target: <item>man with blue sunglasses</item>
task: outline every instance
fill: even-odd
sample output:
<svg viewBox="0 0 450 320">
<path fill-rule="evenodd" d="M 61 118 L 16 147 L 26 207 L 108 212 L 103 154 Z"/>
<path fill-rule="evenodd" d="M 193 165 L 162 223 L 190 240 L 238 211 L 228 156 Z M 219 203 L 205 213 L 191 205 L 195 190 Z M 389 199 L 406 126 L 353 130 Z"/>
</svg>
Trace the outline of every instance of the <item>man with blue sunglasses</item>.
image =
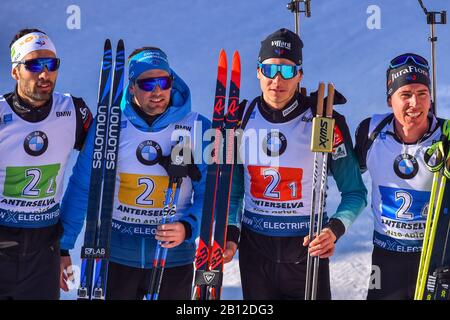
<svg viewBox="0 0 450 320">
<path fill-rule="evenodd" d="M 64 242 L 60 242 L 60 238 L 74 231 L 71 218 L 59 212 L 63 190 L 64 174 L 72 149 L 81 150 L 89 127 L 92 121 L 92 115 L 83 100 L 70 95 L 54 92 L 60 62 L 57 57 L 55 47 L 48 35 L 37 29 L 22 29 L 15 36 L 10 46 L 11 52 L 11 75 L 17 83 L 14 91 L 0 96 L 0 191 L 0 299 L 59 299 L 61 289 L 68 291 L 66 280 L 70 274 L 71 259 Z"/>
<path fill-rule="evenodd" d="M 128 74 L 129 82 L 124 91 L 121 104 L 122 114 L 113 216 L 106 296 L 106 300 L 142 300 L 148 292 L 150 286 L 154 259 L 158 240 L 162 242 L 162 247 L 169 249 L 164 273 L 159 294 L 161 300 L 188 300 L 191 296 L 193 276 L 193 264 L 196 246 L 194 239 L 198 238 L 204 194 L 204 182 L 206 174 L 206 163 L 192 163 L 190 174 L 183 179 L 177 203 L 177 208 L 174 223 L 160 224 L 164 213 L 164 201 L 168 183 L 167 165 L 171 155 L 171 148 L 177 144 L 180 134 L 187 144 L 187 148 L 201 155 L 207 144 L 193 138 L 202 137 L 206 130 L 210 128 L 210 122 L 203 116 L 196 112 L 191 112 L 191 92 L 187 85 L 169 65 L 168 57 L 161 49 L 154 47 L 144 47 L 135 50 L 130 54 L 128 62 Z M 68 215 L 77 217 L 80 224 L 79 233 L 87 210 L 88 189 L 94 144 L 94 125 L 88 136 L 85 148 L 81 153 L 74 168 L 63 203 L 63 211 Z M 71 238 L 71 246 L 75 243 L 75 238 Z"/>
<path fill-rule="evenodd" d="M 414 53 L 405 53 L 392 59 L 386 72 L 386 82 L 387 104 L 392 110 L 388 113 L 374 115 L 361 122 L 356 132 L 356 144 L 355 149 L 362 172 L 368 171 L 372 180 L 372 209 L 374 216 L 374 225 L 372 263 L 372 272 L 367 299 L 372 300 L 413 300 L 426 220 L 427 209 L 433 176 L 425 165 L 424 154 L 427 148 L 440 138 L 444 120 L 436 117 L 431 111 L 430 78 L 430 68 L 426 59 Z"/>
<path fill-rule="evenodd" d="M 310 150 L 312 122 L 315 112 L 315 98 L 302 95 L 298 89 L 303 76 L 302 61 L 302 42 L 296 34 L 286 29 L 280 29 L 267 37 L 261 44 L 258 60 L 257 76 L 263 94 L 255 99 L 245 111 L 241 124 L 243 131 L 240 153 L 243 163 L 234 170 L 226 250 L 224 256 L 226 262 L 230 261 L 236 252 L 239 243 L 239 258 L 243 295 L 244 299 L 305 299 L 305 289 L 307 252 L 321 257 L 317 298 L 322 299 L 331 299 L 329 267 L 328 258 L 334 254 L 336 240 L 341 237 L 366 205 L 366 193 L 353 150 L 351 137 L 343 116 L 335 112 L 333 116 L 336 120 L 334 148 L 330 161 L 330 170 L 342 195 L 340 204 L 335 214 L 329 219 L 325 218 L 323 232 L 312 241 L 308 240 L 314 155 Z M 251 145 L 251 137 L 254 132 L 263 140 Z"/>
</svg>

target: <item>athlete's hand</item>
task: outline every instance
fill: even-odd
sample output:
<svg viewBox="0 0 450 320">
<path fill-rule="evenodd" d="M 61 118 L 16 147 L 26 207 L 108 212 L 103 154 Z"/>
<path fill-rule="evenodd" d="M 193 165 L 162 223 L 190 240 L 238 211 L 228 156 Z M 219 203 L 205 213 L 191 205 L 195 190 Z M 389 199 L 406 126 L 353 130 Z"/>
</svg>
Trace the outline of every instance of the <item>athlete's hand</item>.
<svg viewBox="0 0 450 320">
<path fill-rule="evenodd" d="M 328 228 L 324 228 L 318 237 L 316 236 L 314 240 L 310 243 L 309 236 L 305 236 L 303 246 L 309 246 L 308 252 L 309 252 L 311 256 L 320 256 L 320 258 L 327 258 L 333 255 L 335 250 L 335 242 L 337 238 L 333 232 Z"/>
<path fill-rule="evenodd" d="M 224 263 L 229 263 L 233 258 L 237 250 L 237 245 L 235 242 L 231 241 L 227 241 L 226 243 L 226 247 L 223 255 Z"/>
<path fill-rule="evenodd" d="M 174 223 L 161 225 L 158 226 L 155 239 L 163 242 L 161 245 L 163 248 L 172 248 L 177 246 L 181 244 L 185 240 L 186 232 L 185 228 L 183 224 L 179 222 Z"/>
<path fill-rule="evenodd" d="M 69 290 L 67 283 L 67 281 L 74 281 L 72 266 L 71 257 L 69 256 L 61 256 L 60 261 L 60 287 L 63 291 L 68 292 Z"/>
</svg>

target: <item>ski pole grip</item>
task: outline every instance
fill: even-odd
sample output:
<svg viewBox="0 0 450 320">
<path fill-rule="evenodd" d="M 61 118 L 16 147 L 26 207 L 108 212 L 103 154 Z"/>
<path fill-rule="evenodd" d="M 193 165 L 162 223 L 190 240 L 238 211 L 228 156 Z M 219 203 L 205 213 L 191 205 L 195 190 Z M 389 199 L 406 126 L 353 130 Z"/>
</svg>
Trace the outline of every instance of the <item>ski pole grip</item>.
<svg viewBox="0 0 450 320">
<path fill-rule="evenodd" d="M 318 117 L 322 117 L 323 115 L 323 103 L 324 97 L 325 85 L 322 81 L 321 83 L 320 81 L 317 94 L 317 105 L 316 116 Z"/>
<path fill-rule="evenodd" d="M 334 99 L 334 95 L 335 91 L 334 86 L 332 83 L 328 83 L 328 93 L 327 100 L 326 117 L 328 118 L 332 118 L 333 110 Z"/>
</svg>

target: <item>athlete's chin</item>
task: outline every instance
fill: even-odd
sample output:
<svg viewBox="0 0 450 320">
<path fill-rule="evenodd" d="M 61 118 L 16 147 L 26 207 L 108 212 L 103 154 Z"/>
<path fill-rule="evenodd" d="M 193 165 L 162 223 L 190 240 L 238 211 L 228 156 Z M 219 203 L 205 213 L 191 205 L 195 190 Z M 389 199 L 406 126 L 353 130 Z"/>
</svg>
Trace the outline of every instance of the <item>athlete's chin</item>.
<svg viewBox="0 0 450 320">
<path fill-rule="evenodd" d="M 149 114 L 154 115 L 163 113 L 167 107 L 167 103 L 165 102 L 161 102 L 157 103 L 149 103 L 146 107 L 144 111 Z"/>
<path fill-rule="evenodd" d="M 272 95 L 270 100 L 278 105 L 286 103 L 289 101 L 288 97 L 284 95 Z"/>
<path fill-rule="evenodd" d="M 51 97 L 53 93 L 53 90 L 49 90 L 51 91 L 44 91 L 46 92 L 39 91 L 34 93 L 32 99 L 36 101 L 48 101 Z"/>
<path fill-rule="evenodd" d="M 410 117 L 405 117 L 404 122 L 405 122 L 405 126 L 409 127 L 412 129 L 421 125 L 427 120 L 427 116 L 422 115 L 422 116 L 414 118 Z"/>
</svg>

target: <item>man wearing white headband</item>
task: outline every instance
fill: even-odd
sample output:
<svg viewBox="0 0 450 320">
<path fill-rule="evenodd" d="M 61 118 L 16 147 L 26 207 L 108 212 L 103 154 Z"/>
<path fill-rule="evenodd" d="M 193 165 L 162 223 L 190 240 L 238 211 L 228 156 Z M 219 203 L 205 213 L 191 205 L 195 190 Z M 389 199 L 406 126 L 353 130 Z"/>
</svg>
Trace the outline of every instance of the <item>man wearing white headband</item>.
<svg viewBox="0 0 450 320">
<path fill-rule="evenodd" d="M 66 281 L 71 260 L 63 240 L 75 232 L 71 218 L 60 214 L 60 204 L 63 192 L 64 172 L 72 149 L 81 150 L 92 119 L 92 115 L 83 100 L 70 95 L 54 92 L 60 61 L 57 57 L 55 46 L 45 33 L 37 29 L 23 29 L 16 34 L 10 45 L 11 53 L 11 75 L 17 82 L 15 90 L 0 96 L 0 151 L 1 155 L 0 164 L 0 299 L 59 299 L 60 287 L 64 290 L 68 290 Z"/>
</svg>

